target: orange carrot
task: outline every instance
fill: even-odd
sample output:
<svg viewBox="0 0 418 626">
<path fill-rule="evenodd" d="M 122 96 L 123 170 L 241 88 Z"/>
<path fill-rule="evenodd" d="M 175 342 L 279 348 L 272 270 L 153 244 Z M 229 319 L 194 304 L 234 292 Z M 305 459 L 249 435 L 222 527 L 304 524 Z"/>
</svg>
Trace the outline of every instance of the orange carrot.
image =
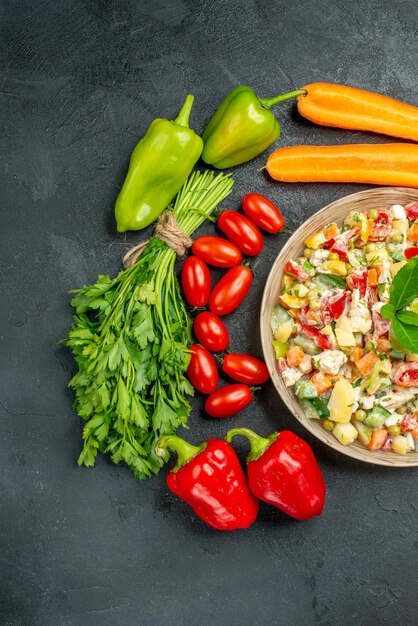
<svg viewBox="0 0 418 626">
<path fill-rule="evenodd" d="M 308 320 L 314 322 L 314 324 L 317 324 L 321 322 L 321 318 L 318 311 L 314 311 L 311 309 L 309 309 L 307 313 L 305 315 L 306 320 Z"/>
<path fill-rule="evenodd" d="M 286 352 L 286 358 L 287 362 L 290 367 L 297 367 L 304 359 L 305 355 L 303 350 L 298 346 L 293 346 Z"/>
<path fill-rule="evenodd" d="M 378 274 L 376 269 L 372 267 L 368 270 L 367 285 L 370 287 L 377 287 L 378 283 Z"/>
<path fill-rule="evenodd" d="M 369 375 L 373 369 L 374 365 L 380 360 L 378 356 L 373 352 L 369 352 L 360 359 L 360 360 L 356 362 L 356 365 L 361 374 L 365 377 Z"/>
<path fill-rule="evenodd" d="M 318 396 L 325 392 L 328 389 L 332 387 L 332 383 L 331 379 L 322 372 L 318 370 L 311 378 L 310 380 L 314 386 L 317 392 Z"/>
<path fill-rule="evenodd" d="M 324 83 L 312 83 L 302 88 L 307 91 L 307 95 L 299 96 L 297 104 L 299 113 L 304 117 L 317 124 L 327 126 L 356 130 L 363 130 L 410 140 L 418 141 L 418 107 L 404 103 L 386 96 L 347 86 Z"/>
<path fill-rule="evenodd" d="M 408 241 L 414 242 L 418 242 L 418 222 L 415 222 L 408 231 L 407 233 L 407 237 Z"/>
<path fill-rule="evenodd" d="M 370 442 L 367 446 L 369 450 L 377 450 L 381 448 L 384 444 L 386 440 L 389 432 L 385 429 L 378 429 L 372 431 Z"/>
<path fill-rule="evenodd" d="M 356 144 L 329 146 L 313 146 L 303 145 L 280 148 L 272 153 L 267 160 L 266 168 L 272 178 L 281 182 L 349 182 L 414 187 L 418 188 L 418 144 L 409 144 L 393 143 L 389 144 Z"/>
<path fill-rule="evenodd" d="M 350 361 L 356 363 L 362 358 L 363 354 L 363 350 L 359 347 L 355 347 L 352 351 L 350 357 Z"/>
<path fill-rule="evenodd" d="M 380 353 L 389 353 L 391 349 L 391 343 L 389 339 L 386 337 L 382 336 L 378 338 L 377 343 L 377 351 Z"/>
</svg>

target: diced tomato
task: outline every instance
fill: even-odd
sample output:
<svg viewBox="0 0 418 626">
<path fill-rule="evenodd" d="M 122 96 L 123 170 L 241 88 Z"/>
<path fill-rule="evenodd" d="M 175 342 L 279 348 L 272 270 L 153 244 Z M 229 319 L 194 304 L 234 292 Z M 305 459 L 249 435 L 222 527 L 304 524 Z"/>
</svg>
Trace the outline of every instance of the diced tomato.
<svg viewBox="0 0 418 626">
<path fill-rule="evenodd" d="M 373 242 L 385 240 L 389 233 L 391 229 L 391 217 L 389 211 L 381 209 L 383 210 L 379 210 L 378 215 L 375 221 L 369 236 L 369 241 Z"/>
<path fill-rule="evenodd" d="M 338 253 L 341 260 L 348 261 L 348 252 L 350 248 L 350 241 L 358 236 L 359 230 L 360 229 L 354 228 L 339 235 L 335 237 L 335 241 L 331 248 L 331 252 Z"/>
<path fill-rule="evenodd" d="M 388 431 L 385 429 L 376 429 L 378 430 L 373 430 L 371 435 L 371 439 L 367 447 L 370 450 L 377 450 L 381 448 L 385 443 L 387 439 L 388 435 Z"/>
<path fill-rule="evenodd" d="M 366 294 L 367 284 L 367 278 L 368 274 L 367 269 L 368 268 L 362 267 L 357 269 L 354 273 L 350 274 L 346 277 L 346 281 L 348 286 L 350 290 L 354 291 L 354 289 L 358 289 L 360 293 L 360 298 L 364 298 Z"/>
<path fill-rule="evenodd" d="M 394 365 L 392 372 L 392 378 L 395 384 L 404 387 L 413 387 L 418 385 L 418 362 L 410 362 L 406 363 L 399 363 Z"/>
<path fill-rule="evenodd" d="M 323 323 L 326 325 L 333 321 L 337 320 L 343 314 L 347 300 L 348 292 L 341 289 L 337 289 L 332 295 L 323 297 L 321 300 L 321 314 Z"/>
<path fill-rule="evenodd" d="M 341 260 L 348 261 L 348 252 L 350 248 L 349 241 L 358 235 L 359 231 L 357 228 L 355 228 L 341 233 L 325 242 L 323 247 L 326 249 L 330 249 L 331 252 L 338 253 Z"/>
<path fill-rule="evenodd" d="M 402 432 L 413 431 L 414 429 L 418 427 L 418 421 L 410 414 L 406 414 L 400 423 L 400 427 L 402 431 Z"/>
<path fill-rule="evenodd" d="M 404 250 L 404 252 L 405 258 L 408 260 L 418 255 L 418 247 L 411 247 Z"/>
<path fill-rule="evenodd" d="M 379 337 L 386 334 L 390 330 L 391 321 L 383 318 L 378 311 L 372 311 L 372 319 L 374 327 L 375 335 Z"/>
<path fill-rule="evenodd" d="M 284 268 L 284 271 L 293 276 L 299 280 L 304 281 L 309 279 L 309 275 L 303 267 L 294 261 L 295 260 L 290 259 L 286 264 Z"/>
<path fill-rule="evenodd" d="M 298 319 L 301 324 L 313 325 L 317 325 L 321 323 L 321 317 L 317 311 L 314 311 L 307 306 L 300 310 L 298 315 Z"/>
<path fill-rule="evenodd" d="M 376 288 L 371 288 L 367 287 L 365 296 L 367 305 L 369 309 L 372 309 L 373 305 L 377 302 L 377 292 Z"/>
<path fill-rule="evenodd" d="M 404 207 L 407 217 L 412 222 L 418 219 L 418 202 L 411 202 Z"/>
<path fill-rule="evenodd" d="M 333 348 L 328 338 L 323 334 L 315 327 L 306 325 L 301 325 L 301 332 L 313 340 L 318 347 L 324 350 L 329 350 Z"/>
<path fill-rule="evenodd" d="M 381 449 L 385 451 L 391 451 L 392 449 L 392 445 L 393 437 L 389 435 L 388 435 L 385 442 L 382 446 Z"/>
<path fill-rule="evenodd" d="M 287 363 L 285 358 L 279 358 L 277 361 L 277 365 L 279 372 L 282 372 L 287 367 Z"/>
</svg>

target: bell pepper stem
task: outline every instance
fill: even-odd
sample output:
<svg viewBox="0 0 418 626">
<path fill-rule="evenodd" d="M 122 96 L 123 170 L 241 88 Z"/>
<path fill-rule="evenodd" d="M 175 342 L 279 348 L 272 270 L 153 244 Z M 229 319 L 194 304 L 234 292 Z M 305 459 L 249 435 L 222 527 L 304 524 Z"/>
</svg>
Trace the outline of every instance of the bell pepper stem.
<svg viewBox="0 0 418 626">
<path fill-rule="evenodd" d="M 307 91 L 303 89 L 299 89 L 301 90 L 297 90 L 271 98 L 259 98 L 260 102 L 261 102 L 264 108 L 269 109 L 273 106 L 284 101 L 303 95 L 307 95 Z"/>
<path fill-rule="evenodd" d="M 189 119 L 194 100 L 194 95 L 187 95 L 183 105 L 178 115 L 174 121 L 174 123 L 184 127 L 189 127 Z"/>
<path fill-rule="evenodd" d="M 231 443 L 233 437 L 240 435 L 246 437 L 250 443 L 250 451 L 247 457 L 247 461 L 254 461 L 261 457 L 265 451 L 277 438 L 279 433 L 273 433 L 269 438 L 264 438 L 248 428 L 236 428 L 229 430 L 225 438 L 228 443 Z"/>
<path fill-rule="evenodd" d="M 189 443 L 177 436 L 173 435 L 167 435 L 160 438 L 155 445 L 155 452 L 157 456 L 164 457 L 167 451 L 171 450 L 177 453 L 177 461 L 172 471 L 176 471 L 188 463 L 191 459 L 199 454 L 205 447 L 205 443 L 200 446 L 195 446 Z"/>
</svg>

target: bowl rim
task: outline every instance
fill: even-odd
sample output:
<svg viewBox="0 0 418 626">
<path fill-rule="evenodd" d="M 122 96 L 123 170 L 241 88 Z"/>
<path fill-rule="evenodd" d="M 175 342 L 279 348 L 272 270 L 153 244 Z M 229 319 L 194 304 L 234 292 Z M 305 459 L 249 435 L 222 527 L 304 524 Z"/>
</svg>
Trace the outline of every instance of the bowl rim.
<svg viewBox="0 0 418 626">
<path fill-rule="evenodd" d="M 418 466 L 418 451 L 409 453 L 404 456 L 395 454 L 391 452 L 379 452 L 388 456 L 388 458 L 373 457 L 374 452 L 364 447 L 364 451 L 351 445 L 345 446 L 330 434 L 322 428 L 318 428 L 316 424 L 317 420 L 308 419 L 297 401 L 293 389 L 284 387 L 277 369 L 272 367 L 267 349 L 271 345 L 270 314 L 267 302 L 271 284 L 279 272 L 287 251 L 300 236 L 300 232 L 305 229 L 307 223 L 333 208 L 348 201 L 353 201 L 380 193 L 387 196 L 399 193 L 415 194 L 418 202 L 418 190 L 413 188 L 389 187 L 375 187 L 345 195 L 331 202 L 314 213 L 300 225 L 283 246 L 273 262 L 264 286 L 260 312 L 260 332 L 263 355 L 276 391 L 292 415 L 314 436 L 321 442 L 344 455 L 369 464 L 390 467 L 413 467 Z M 406 460 L 409 455 L 414 456 Z"/>
</svg>

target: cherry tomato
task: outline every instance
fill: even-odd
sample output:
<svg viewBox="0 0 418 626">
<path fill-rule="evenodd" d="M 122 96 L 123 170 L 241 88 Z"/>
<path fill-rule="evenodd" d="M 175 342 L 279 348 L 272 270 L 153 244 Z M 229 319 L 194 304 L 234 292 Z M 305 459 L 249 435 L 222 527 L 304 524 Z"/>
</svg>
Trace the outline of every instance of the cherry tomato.
<svg viewBox="0 0 418 626">
<path fill-rule="evenodd" d="M 209 299 L 211 284 L 210 272 L 206 264 L 201 258 L 194 256 L 190 256 L 185 260 L 181 273 L 181 283 L 185 298 L 188 304 L 193 307 L 202 307 L 206 305 Z"/>
<path fill-rule="evenodd" d="M 192 252 L 210 265 L 223 268 L 229 268 L 239 264 L 242 259 L 242 255 L 240 249 L 233 243 L 223 238 L 214 236 L 203 236 L 196 239 L 193 243 L 192 248 Z"/>
<path fill-rule="evenodd" d="M 269 378 L 268 370 L 264 362 L 252 356 L 238 353 L 232 353 L 226 355 L 223 361 L 222 368 L 223 372 L 236 381 L 253 385 L 257 385 L 265 383 Z"/>
<path fill-rule="evenodd" d="M 233 415 L 244 409 L 252 400 L 252 394 L 249 386 L 244 384 L 232 384 L 219 389 L 210 395 L 205 402 L 205 411 L 211 416 L 217 418 L 225 418 Z"/>
<path fill-rule="evenodd" d="M 242 207 L 246 216 L 255 223 L 258 227 L 271 234 L 275 234 L 281 230 L 284 227 L 285 223 L 284 219 L 279 209 L 267 198 L 261 194 L 251 193 L 245 195 L 242 201 Z"/>
<path fill-rule="evenodd" d="M 255 224 L 245 216 L 233 211 L 223 211 L 218 219 L 217 224 L 220 229 L 242 252 L 248 256 L 256 256 L 261 252 L 264 243 L 261 233 Z"/>
<path fill-rule="evenodd" d="M 225 350 L 229 344 L 229 334 L 225 325 L 217 315 L 208 311 L 205 311 L 198 314 L 194 321 L 193 327 L 194 333 L 198 341 L 209 351 L 216 352 Z"/>
<path fill-rule="evenodd" d="M 204 394 L 210 394 L 215 390 L 218 383 L 218 373 L 215 361 L 214 359 L 207 349 L 199 345 L 194 345 L 190 347 L 191 357 L 187 371 L 187 375 L 194 388 L 198 391 Z"/>
<path fill-rule="evenodd" d="M 230 313 L 238 307 L 244 299 L 252 283 L 253 277 L 251 270 L 242 264 L 229 270 L 215 285 L 210 295 L 209 302 L 209 310 L 218 315 L 226 315 Z"/>
</svg>

